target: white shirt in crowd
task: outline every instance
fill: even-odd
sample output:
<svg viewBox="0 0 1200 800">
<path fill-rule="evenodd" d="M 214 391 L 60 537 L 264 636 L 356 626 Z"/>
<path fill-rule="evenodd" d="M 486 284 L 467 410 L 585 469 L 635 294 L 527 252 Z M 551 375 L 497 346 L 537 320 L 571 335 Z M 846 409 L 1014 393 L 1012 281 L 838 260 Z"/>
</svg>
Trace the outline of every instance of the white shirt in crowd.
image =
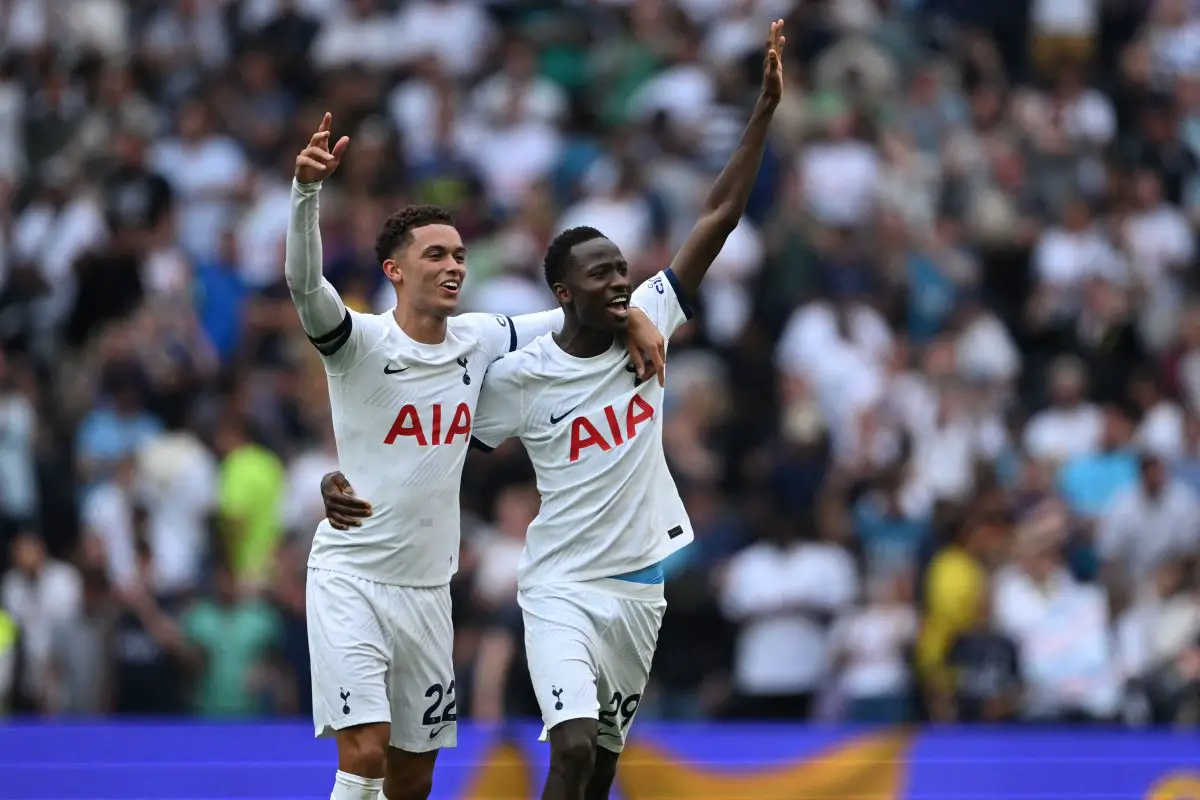
<svg viewBox="0 0 1200 800">
<path fill-rule="evenodd" d="M 1017 567 L 1006 567 L 997 574 L 993 587 L 993 611 L 998 628 L 1016 641 L 1023 678 L 1026 684 L 1025 713 L 1034 718 L 1051 717 L 1066 711 L 1084 711 L 1099 717 L 1116 714 L 1121 697 L 1121 688 L 1109 630 L 1108 599 L 1099 586 L 1078 583 L 1065 569 L 1056 571 L 1045 586 L 1038 586 L 1025 571 Z"/>
<path fill-rule="evenodd" d="M 1061 313 L 1077 310 L 1078 304 L 1078 292 L 1085 282 L 1098 278 L 1110 280 L 1120 284 L 1127 282 L 1127 269 L 1119 254 L 1100 232 L 1090 228 L 1076 233 L 1057 226 L 1043 232 L 1036 243 L 1033 255 L 1033 262 L 1039 285 L 1049 290 L 1056 299 L 1055 311 Z"/>
<path fill-rule="evenodd" d="M 1131 214 L 1125 221 L 1122 228 L 1131 267 L 1135 276 L 1148 286 L 1153 286 L 1175 268 L 1184 266 L 1190 262 L 1195 252 L 1194 235 L 1186 216 L 1177 208 L 1168 204 L 1163 204 L 1155 208 Z"/>
<path fill-rule="evenodd" d="M 218 484 L 218 465 L 212 453 L 190 432 L 174 432 L 159 436 L 142 447 L 136 455 L 135 491 L 138 500 L 146 509 L 146 533 L 150 546 L 153 569 L 153 588 L 158 592 L 171 593 L 190 589 L 198 584 L 207 554 L 210 535 L 210 518 L 216 508 Z"/>
<path fill-rule="evenodd" d="M 1193 553 L 1200 547 L 1200 496 L 1189 486 L 1179 480 L 1170 480 L 1163 488 L 1158 497 L 1150 497 L 1140 481 L 1122 489 L 1112 499 L 1100 518 L 1096 536 L 1096 545 L 1102 561 L 1122 564 L 1134 586 L 1145 585 L 1155 568 L 1172 556 Z"/>
<path fill-rule="evenodd" d="M 108 236 L 102 209 L 92 195 L 83 192 L 58 209 L 46 203 L 34 202 L 15 221 L 12 234 L 13 262 L 32 265 L 45 285 L 49 287 L 48 295 L 37 301 L 35 323 L 40 328 L 49 328 L 59 323 L 69 311 L 75 299 L 76 285 L 74 266 L 78 259 L 90 250 L 99 246 Z"/>
<path fill-rule="evenodd" d="M 86 536 L 93 537 L 103 545 L 107 575 L 114 588 L 127 588 L 136 584 L 138 575 L 132 500 L 127 490 L 115 480 L 108 480 L 86 493 L 82 502 L 80 515 L 83 532 Z"/>
<path fill-rule="evenodd" d="M 1038 35 L 1068 36 L 1077 37 L 1090 36 L 1098 29 L 1100 9 L 1099 0 L 1034 0 L 1031 12 L 1033 31 Z"/>
<path fill-rule="evenodd" d="M 325 518 L 324 504 L 319 493 L 313 491 L 313 487 L 319 485 L 324 475 L 338 470 L 338 459 L 335 451 L 322 448 L 304 452 L 289 462 L 287 474 L 286 502 L 283 508 L 285 526 L 289 533 L 302 533 L 306 535 Z"/>
<path fill-rule="evenodd" d="M 859 582 L 853 558 L 841 547 L 827 543 L 795 543 L 782 548 L 769 543 L 757 543 L 736 554 L 731 560 L 719 600 L 725 617 L 739 625 L 735 647 L 733 684 L 737 692 L 748 695 L 795 694 L 816 691 L 830 670 L 830 641 L 828 627 L 812 619 L 805 609 L 836 615 L 847 610 L 859 596 Z"/>
<path fill-rule="evenodd" d="M 973 319 L 963 328 L 955 343 L 956 360 L 959 374 L 968 379 L 996 383 L 1005 383 L 1015 379 L 1021 367 L 1021 355 L 1012 336 L 1003 323 L 992 313 L 983 313 Z"/>
<path fill-rule="evenodd" d="M 224 231 L 236 220 L 240 208 L 233 200 L 233 194 L 241 188 L 248 175 L 248 166 L 241 148 L 234 140 L 220 136 L 212 136 L 191 143 L 178 139 L 168 139 L 154 146 L 148 158 L 150 166 L 170 183 L 178 194 L 180 209 L 178 229 L 180 245 L 192 258 L 204 260 L 215 257 Z"/>
<path fill-rule="evenodd" d="M 1074 408 L 1048 408 L 1034 414 L 1025 427 L 1023 437 L 1026 452 L 1035 459 L 1062 462 L 1073 457 L 1095 453 L 1102 443 L 1104 428 L 1104 413 L 1097 407 L 1087 403 L 1082 403 Z"/>
<path fill-rule="evenodd" d="M 630 573 L 658 563 L 693 539 L 691 524 L 667 465 L 662 440 L 664 388 L 654 379 L 638 383 L 632 373 L 624 344 L 616 338 L 607 353 L 591 358 L 571 357 L 548 335 L 491 365 L 481 398 L 473 436 L 490 448 L 509 437 L 519 436 L 534 467 L 542 507 L 527 531 L 519 586 L 592 580 Z M 630 303 L 644 311 L 668 340 L 691 314 L 669 268 L 634 289 Z"/>
<path fill-rule="evenodd" d="M 831 634 L 833 650 L 843 655 L 848 661 L 841 673 L 841 690 L 850 698 L 870 698 L 899 693 L 908 687 L 910 676 L 904 649 L 915 637 L 918 625 L 915 609 L 908 604 L 879 604 L 867 606 L 848 615 L 836 624 Z"/>
<path fill-rule="evenodd" d="M 614 197 L 606 193 L 599 193 L 585 196 L 567 208 L 555 225 L 557 232 L 585 225 L 601 230 L 623 253 L 632 255 L 644 252 L 651 239 L 652 221 L 650 209 L 644 197 L 636 195 L 628 197 Z"/>
<path fill-rule="evenodd" d="M 355 65 L 385 70 L 400 64 L 409 53 L 400 46 L 397 36 L 398 31 L 390 14 L 381 10 L 362 16 L 347 10 L 330 17 L 322 23 L 319 33 L 312 46 L 311 57 L 315 66 L 324 69 L 334 69 Z"/>
<path fill-rule="evenodd" d="M 515 601 L 521 559 L 525 541 L 490 530 L 482 534 L 475 548 L 478 559 L 478 565 L 474 577 L 474 590 L 481 599 L 494 606 Z"/>
<path fill-rule="evenodd" d="M 662 112 L 673 121 L 684 126 L 700 126 L 712 108 L 716 93 L 716 84 L 710 72 L 703 64 L 685 63 L 660 72 L 642 84 L 629 100 L 630 115 L 637 120 L 649 120 Z"/>
<path fill-rule="evenodd" d="M 52 632 L 58 624 L 72 619 L 80 613 L 82 602 L 82 583 L 78 572 L 71 564 L 47 558 L 38 574 L 33 577 L 11 568 L 0 582 L 0 602 L 21 629 L 25 656 L 25 689 L 40 697 L 41 682 L 47 670 L 50 654 Z"/>
<path fill-rule="evenodd" d="M 825 303 L 809 303 L 796 311 L 788 321 L 776 349 L 776 362 L 783 373 L 803 380 L 812 387 L 828 425 L 835 456 L 841 463 L 853 459 L 868 443 L 861 442 L 860 420 L 863 414 L 878 407 L 887 395 L 888 377 L 885 366 L 894 346 L 892 335 L 881 315 L 868 305 L 858 303 L 849 310 L 849 339 L 843 338 L 838 329 L 834 310 Z"/>
<path fill-rule="evenodd" d="M 38 506 L 38 497 L 34 450 L 38 423 L 37 412 L 24 394 L 14 391 L 0 393 L 0 511 L 12 519 L 31 520 Z"/>
<path fill-rule="evenodd" d="M 257 182 L 254 198 L 243 211 L 237 230 L 238 273 L 250 288 L 263 289 L 277 283 L 279 276 L 279 263 L 288 227 L 290 210 L 290 185 L 272 176 L 263 176 Z"/>
<path fill-rule="evenodd" d="M 701 290 L 705 310 L 704 321 L 706 332 L 714 343 L 731 346 L 744 329 L 754 306 L 749 287 L 761 268 L 765 247 L 762 237 L 751 221 L 743 217 L 730 235 L 711 266 Z"/>
<path fill-rule="evenodd" d="M 866 221 L 874 210 L 877 188 L 880 183 L 882 167 L 877 151 L 870 145 L 857 141 L 843 141 L 814 144 L 804 148 L 797 158 L 804 204 L 819 221 L 828 225 L 845 226 L 856 226 Z"/>
<path fill-rule="evenodd" d="M 464 304 L 472 310 L 488 309 L 493 313 L 501 314 L 511 317 L 537 312 L 554 304 L 555 298 L 544 282 L 520 274 L 502 273 L 471 287 Z"/>
<path fill-rule="evenodd" d="M 1193 643 L 1200 632 L 1200 605 L 1192 594 L 1186 592 L 1167 599 L 1149 596 L 1143 597 L 1123 613 L 1117 621 L 1114 632 L 1122 678 L 1134 679 L 1172 659 Z"/>
<path fill-rule="evenodd" d="M 463 77 L 476 73 L 491 50 L 491 45 L 496 35 L 495 27 L 483 5 L 472 0 L 413 0 L 402 5 L 395 19 L 395 27 L 389 31 L 392 47 L 400 51 L 409 59 L 433 58 L 437 60 L 442 68 L 453 75 Z M 454 31 L 454 46 L 447 46 L 447 31 Z"/>
<path fill-rule="evenodd" d="M 1186 449 L 1186 418 L 1181 408 L 1173 402 L 1164 400 L 1156 404 L 1146 412 L 1135 434 L 1135 440 L 1140 446 L 1162 458 L 1172 460 L 1183 456 Z"/>
</svg>

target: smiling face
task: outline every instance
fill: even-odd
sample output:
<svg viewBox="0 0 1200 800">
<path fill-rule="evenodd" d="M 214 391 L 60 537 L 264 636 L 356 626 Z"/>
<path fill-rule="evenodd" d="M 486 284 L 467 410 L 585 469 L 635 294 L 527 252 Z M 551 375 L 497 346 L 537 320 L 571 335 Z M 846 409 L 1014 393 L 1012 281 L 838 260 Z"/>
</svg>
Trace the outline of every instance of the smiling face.
<svg viewBox="0 0 1200 800">
<path fill-rule="evenodd" d="M 456 228 L 451 225 L 437 223 L 413 228 L 388 259 L 383 262 L 383 270 L 397 290 L 397 298 L 418 312 L 439 316 L 449 316 L 455 313 L 466 274 L 466 249 Z"/>
<path fill-rule="evenodd" d="M 561 282 L 553 287 L 562 305 L 572 307 L 584 327 L 600 330 L 621 331 L 628 323 L 631 286 L 628 266 L 618 247 L 608 239 L 601 237 L 582 242 L 573 247 Z"/>
</svg>

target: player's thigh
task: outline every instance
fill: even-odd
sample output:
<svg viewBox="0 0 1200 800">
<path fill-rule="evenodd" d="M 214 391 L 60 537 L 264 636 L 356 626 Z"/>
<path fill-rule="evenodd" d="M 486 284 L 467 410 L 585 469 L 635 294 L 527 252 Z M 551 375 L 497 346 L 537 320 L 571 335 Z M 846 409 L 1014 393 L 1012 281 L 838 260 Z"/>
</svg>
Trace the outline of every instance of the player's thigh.
<svg viewBox="0 0 1200 800">
<path fill-rule="evenodd" d="M 582 718 L 596 719 L 599 711 L 597 695 L 598 651 L 600 639 L 596 616 L 589 607 L 589 599 L 568 585 L 534 587 L 518 593 L 524 625 L 526 657 L 531 681 L 547 730 L 564 721 Z"/>
<path fill-rule="evenodd" d="M 622 751 L 633 720 L 640 706 L 643 691 L 647 685 L 658 636 L 666 606 L 665 600 L 660 597 L 639 598 L 622 597 L 614 599 L 617 609 L 611 624 L 605 629 L 598 679 L 600 707 L 598 746 L 617 753 Z"/>
<path fill-rule="evenodd" d="M 388 684 L 391 703 L 391 748 L 410 753 L 422 753 L 457 744 L 457 692 L 453 661 L 454 638 L 449 586 L 424 588 L 394 587 L 389 617 L 394 646 Z"/>
<path fill-rule="evenodd" d="M 391 722 L 387 682 L 392 646 L 376 607 L 379 601 L 372 591 L 376 584 L 337 573 L 320 570 L 309 570 L 306 585 L 307 627 L 310 656 L 314 727 L 317 736 L 332 736 L 338 731 L 358 726 Z"/>
</svg>

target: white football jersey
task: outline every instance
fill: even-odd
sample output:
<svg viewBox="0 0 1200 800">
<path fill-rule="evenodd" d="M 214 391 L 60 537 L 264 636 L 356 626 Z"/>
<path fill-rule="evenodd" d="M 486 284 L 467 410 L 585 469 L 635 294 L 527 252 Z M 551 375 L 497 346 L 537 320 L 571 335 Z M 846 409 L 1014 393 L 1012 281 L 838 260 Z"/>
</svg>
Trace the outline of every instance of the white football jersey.
<svg viewBox="0 0 1200 800">
<path fill-rule="evenodd" d="M 471 313 L 448 319 L 446 341 L 436 345 L 415 342 L 402 331 L 391 312 L 373 316 L 349 311 L 341 328 L 323 339 L 346 335 L 345 326 L 350 325 L 349 338 L 334 354 L 322 357 L 326 366 L 339 465 L 358 496 L 371 501 L 374 514 L 359 527 L 340 532 L 323 520 L 318 526 L 308 562 L 311 567 L 342 572 L 382 583 L 409 586 L 438 586 L 446 584 L 457 569 L 460 535 L 460 482 L 484 376 L 490 362 L 543 334 L 561 328 L 561 310 L 516 317 Z"/>
<path fill-rule="evenodd" d="M 653 565 L 692 540 L 693 530 L 667 465 L 662 442 L 662 412 L 664 391 L 654 376 L 638 385 L 624 344 L 617 341 L 601 356 L 583 359 L 570 356 L 555 343 L 552 335 L 546 335 L 491 365 L 481 398 L 474 437 L 489 448 L 512 436 L 519 436 L 534 466 L 541 499 L 540 511 L 528 530 L 519 573 L 519 586 L 614 577 Z M 636 288 L 630 303 L 644 311 L 667 339 L 691 314 L 669 268 Z"/>
</svg>

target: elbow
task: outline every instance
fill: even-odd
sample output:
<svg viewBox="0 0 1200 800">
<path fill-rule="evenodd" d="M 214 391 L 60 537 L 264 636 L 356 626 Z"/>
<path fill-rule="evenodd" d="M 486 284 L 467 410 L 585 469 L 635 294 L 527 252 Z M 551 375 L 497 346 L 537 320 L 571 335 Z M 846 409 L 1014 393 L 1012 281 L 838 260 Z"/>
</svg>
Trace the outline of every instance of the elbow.
<svg viewBox="0 0 1200 800">
<path fill-rule="evenodd" d="M 701 218 L 701 225 L 717 234 L 727 238 L 732 233 L 739 223 L 744 209 L 744 203 L 725 202 L 705 209 Z"/>
<path fill-rule="evenodd" d="M 293 298 L 303 293 L 303 284 L 300 276 L 295 275 L 293 271 L 286 268 L 285 265 L 284 276 L 285 283 L 289 292 Z"/>
</svg>

